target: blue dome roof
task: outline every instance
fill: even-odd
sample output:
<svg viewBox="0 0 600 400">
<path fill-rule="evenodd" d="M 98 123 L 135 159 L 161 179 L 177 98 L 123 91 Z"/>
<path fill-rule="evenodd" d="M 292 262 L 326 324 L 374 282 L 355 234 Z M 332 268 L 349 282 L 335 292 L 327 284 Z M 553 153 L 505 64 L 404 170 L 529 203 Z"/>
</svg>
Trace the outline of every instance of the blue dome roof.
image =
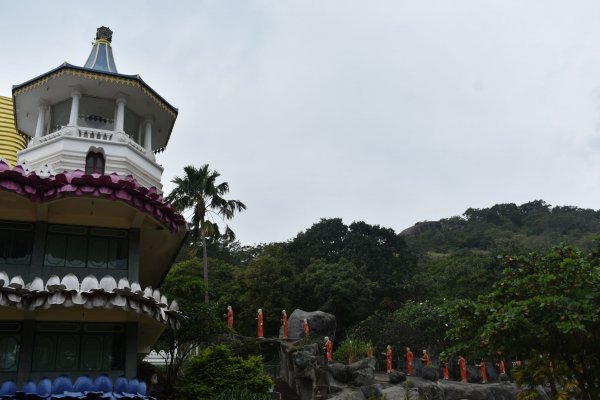
<svg viewBox="0 0 600 400">
<path fill-rule="evenodd" d="M 117 69 L 115 63 L 111 45 L 112 37 L 112 31 L 107 27 L 103 26 L 97 29 L 96 40 L 88 58 L 84 66 L 84 68 L 92 69 L 105 72 L 117 73 Z"/>
</svg>

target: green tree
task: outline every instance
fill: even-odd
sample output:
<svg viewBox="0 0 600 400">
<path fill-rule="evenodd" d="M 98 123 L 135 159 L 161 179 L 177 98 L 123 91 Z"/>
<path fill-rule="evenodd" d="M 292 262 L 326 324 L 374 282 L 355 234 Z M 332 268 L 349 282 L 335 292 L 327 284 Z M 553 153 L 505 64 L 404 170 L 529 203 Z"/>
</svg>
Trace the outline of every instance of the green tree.
<svg viewBox="0 0 600 400">
<path fill-rule="evenodd" d="M 348 227 L 343 223 L 341 218 L 332 218 L 328 219 L 322 218 L 319 222 L 314 224 L 307 230 L 298 234 L 288 245 L 289 254 L 297 269 L 301 272 L 314 259 L 321 259 L 330 262 L 338 261 L 343 255 L 344 249 L 344 241 L 348 233 Z"/>
<path fill-rule="evenodd" d="M 226 332 L 227 328 L 223 320 L 220 316 L 220 311 L 215 304 L 205 304 L 201 302 L 195 302 L 181 307 L 181 311 L 185 314 L 186 318 L 183 320 L 180 328 L 176 330 L 168 328 L 163 332 L 153 349 L 160 353 L 165 354 L 166 386 L 167 393 L 171 393 L 176 381 L 179 379 L 183 367 L 189 358 L 202 343 L 207 341 L 218 334 Z"/>
<path fill-rule="evenodd" d="M 391 308 L 406 300 L 403 288 L 414 271 L 416 263 L 416 258 L 408 248 L 404 238 L 392 229 L 357 221 L 349 225 L 348 232 L 344 241 L 343 257 L 347 259 L 360 268 L 362 274 L 372 282 L 372 291 L 379 304 Z"/>
<path fill-rule="evenodd" d="M 494 284 L 500 277 L 502 270 L 501 260 L 493 253 L 484 253 L 462 250 L 452 254 L 436 255 L 431 255 L 422 261 L 417 272 L 413 277 L 410 284 L 414 298 L 421 300 L 443 301 L 444 299 L 463 298 L 476 299 L 479 295 L 484 294 L 492 290 Z"/>
<path fill-rule="evenodd" d="M 595 252 L 587 256 L 572 246 L 560 245 L 543 257 L 533 253 L 527 256 L 505 258 L 505 267 L 502 276 L 492 292 L 478 297 L 477 301 L 465 300 L 450 309 L 450 319 L 454 322 L 448 336 L 456 342 L 450 352 L 482 351 L 492 354 L 499 352 L 506 354 L 518 354 L 527 361 L 542 358 L 553 365 L 564 365 L 569 378 L 577 381 L 581 398 L 587 400 L 600 396 L 600 382 L 597 371 L 600 367 L 600 343 L 597 338 L 600 327 L 600 253 Z M 553 376 L 545 375 L 546 381 L 556 394 L 558 390 Z M 526 377 L 535 374 L 522 374 Z"/>
<path fill-rule="evenodd" d="M 256 324 L 255 320 L 258 308 L 263 308 L 264 327 L 265 337 L 278 333 L 282 309 L 286 309 L 288 315 L 292 313 L 290 307 L 294 304 L 292 300 L 296 286 L 294 270 L 279 246 L 272 246 L 263 250 L 262 254 L 255 259 L 250 261 L 246 267 L 237 271 L 235 278 L 235 287 L 238 305 L 237 312 L 238 330 L 250 336 L 256 335 Z"/>
<path fill-rule="evenodd" d="M 228 182 L 216 183 L 220 175 L 216 170 L 210 170 L 207 163 L 199 168 L 187 165 L 184 169 L 185 175 L 181 177 L 175 177 L 172 181 L 176 186 L 166 199 L 174 208 L 182 212 L 192 210 L 192 237 L 195 242 L 200 241 L 203 252 L 204 269 L 205 303 L 209 302 L 208 275 L 207 237 L 221 236 L 219 225 L 214 220 L 214 216 L 220 217 L 223 221 L 232 219 L 235 214 L 247 208 L 240 200 L 227 200 L 222 197 L 229 192 Z M 223 235 L 231 239 L 235 238 L 234 232 L 225 224 Z"/>
<path fill-rule="evenodd" d="M 334 314 L 338 324 L 338 336 L 354 322 L 364 319 L 374 308 L 371 284 L 354 264 L 343 258 L 336 262 L 327 262 L 323 260 L 314 260 L 300 276 L 300 293 L 304 294 L 301 305 L 305 308 L 311 310 L 320 310 Z"/>
<path fill-rule="evenodd" d="M 184 377 L 177 391 L 177 397 L 182 400 L 193 399 L 215 399 L 224 391 L 240 388 L 245 388 L 252 393 L 266 394 L 268 389 L 273 383 L 270 377 L 263 372 L 262 356 L 251 356 L 246 359 L 234 355 L 230 348 L 224 345 L 214 345 L 205 349 L 197 356 L 192 358 L 186 367 Z"/>
</svg>

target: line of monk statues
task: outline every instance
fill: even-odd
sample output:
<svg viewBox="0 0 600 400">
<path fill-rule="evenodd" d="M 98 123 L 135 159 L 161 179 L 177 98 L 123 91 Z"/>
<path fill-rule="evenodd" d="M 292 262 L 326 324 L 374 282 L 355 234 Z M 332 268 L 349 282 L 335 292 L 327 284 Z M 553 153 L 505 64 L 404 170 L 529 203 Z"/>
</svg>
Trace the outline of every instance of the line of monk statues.
<svg viewBox="0 0 600 400">
<path fill-rule="evenodd" d="M 468 375 L 466 359 L 461 354 L 457 361 L 459 367 L 461 382 L 467 382 Z M 413 374 L 413 368 L 414 356 L 409 347 L 406 347 L 406 352 L 404 358 L 406 362 L 406 369 L 409 376 Z M 393 352 L 391 346 L 388 345 L 385 353 L 381 354 L 386 356 L 386 370 L 388 374 L 392 372 L 392 366 Z M 488 380 L 485 361 L 481 358 L 480 362 L 475 364 L 475 366 L 479 367 L 481 374 L 481 383 L 485 384 Z M 447 359 L 441 362 L 442 378 L 445 380 L 449 380 L 449 360 Z M 420 359 L 424 367 L 428 366 L 430 362 L 430 356 L 425 348 Z M 501 358 L 496 365 L 499 375 L 506 374 L 506 370 L 504 362 Z M 516 361 L 514 365 L 520 365 L 521 361 Z"/>
<path fill-rule="evenodd" d="M 264 338 L 263 321 L 263 313 L 262 309 L 258 309 L 256 318 L 257 322 L 257 338 Z M 283 331 L 283 338 L 286 339 L 288 338 L 288 317 L 286 311 L 282 310 L 281 320 Z M 232 307 L 228 306 L 226 315 L 227 321 L 227 325 L 229 329 L 233 329 L 234 325 L 234 315 Z M 310 336 L 310 327 L 307 319 L 303 319 L 303 328 L 305 336 Z"/>
<path fill-rule="evenodd" d="M 408 376 L 413 375 L 413 370 L 414 356 L 409 347 L 406 347 L 406 351 L 404 358 L 406 365 L 406 372 Z M 461 355 L 457 360 L 460 372 L 461 382 L 467 382 L 468 375 L 466 359 Z M 330 339 L 326 335 L 323 349 L 325 352 L 327 362 L 333 361 L 333 344 Z M 388 345 L 385 352 L 380 353 L 386 357 L 386 370 L 388 374 L 392 372 L 392 367 L 393 353 L 391 345 Z M 264 338 L 263 321 L 263 313 L 262 309 L 258 309 L 256 318 L 257 322 L 257 338 Z M 286 311 L 282 310 L 281 321 L 284 339 L 288 339 L 288 317 Z M 228 328 L 233 330 L 234 324 L 234 316 L 232 307 L 228 306 L 226 315 Z M 482 383 L 487 383 L 487 377 L 486 366 L 483 358 L 476 366 L 480 367 Z M 441 362 L 442 376 L 443 380 L 449 380 L 449 368 L 448 364 L 449 360 L 445 360 Z M 428 352 L 424 348 L 420 360 L 425 368 L 430 364 L 430 358 Z M 310 336 L 310 327 L 307 319 L 303 319 L 303 330 L 306 337 Z M 506 374 L 504 362 L 501 358 L 496 365 L 498 369 L 499 374 Z M 373 352 L 371 349 L 366 356 L 373 357 Z M 520 364 L 520 360 L 515 363 Z"/>
</svg>

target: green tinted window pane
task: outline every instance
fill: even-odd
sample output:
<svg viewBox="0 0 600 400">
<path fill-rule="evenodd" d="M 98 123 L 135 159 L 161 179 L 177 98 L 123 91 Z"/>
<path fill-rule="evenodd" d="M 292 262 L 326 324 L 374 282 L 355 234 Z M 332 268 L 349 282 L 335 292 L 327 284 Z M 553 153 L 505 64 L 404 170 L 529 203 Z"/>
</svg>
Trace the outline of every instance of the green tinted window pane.
<svg viewBox="0 0 600 400">
<path fill-rule="evenodd" d="M 70 234 L 77 235 L 85 235 L 87 232 L 87 228 L 78 226 L 64 225 L 51 225 L 48 229 L 49 232 L 54 233 Z"/>
<path fill-rule="evenodd" d="M 6 254 L 6 263 L 11 264 L 26 265 L 30 265 L 33 243 L 33 234 L 30 232 L 17 232 L 12 232 L 12 236 L 10 240 L 10 246 L 9 250 Z"/>
<path fill-rule="evenodd" d="M 18 364 L 19 348 L 19 335 L 0 335 L 0 372 L 12 372 L 17 371 Z"/>
<path fill-rule="evenodd" d="M 137 138 L 140 121 L 140 118 L 128 108 L 125 108 L 124 119 L 124 130 L 130 137 Z"/>
<path fill-rule="evenodd" d="M 78 120 L 79 125 L 93 128 L 97 128 L 107 130 L 114 130 L 115 101 L 111 99 L 105 99 L 86 96 L 82 96 L 80 100 L 80 104 Z"/>
<path fill-rule="evenodd" d="M 112 335 L 110 342 L 110 370 L 123 370 L 125 367 L 125 350 L 126 346 L 125 341 L 125 335 Z"/>
<path fill-rule="evenodd" d="M 81 369 L 85 371 L 97 371 L 106 369 L 104 361 L 104 338 L 100 335 L 86 335 L 82 337 L 81 364 Z"/>
<path fill-rule="evenodd" d="M 40 334 L 35 336 L 34 345 L 32 368 L 35 371 L 53 371 L 55 368 L 56 337 L 55 335 L 50 335 Z"/>
<path fill-rule="evenodd" d="M 57 335 L 56 356 L 56 370 L 61 371 L 77 370 L 79 359 L 79 341 L 80 337 L 77 335 Z"/>
<path fill-rule="evenodd" d="M 20 324 L 18 323 L 14 323 L 9 322 L 5 323 L 0 323 L 0 332 L 19 332 L 20 330 Z"/>
<path fill-rule="evenodd" d="M 37 330 L 41 332 L 78 332 L 80 329 L 80 325 L 75 323 L 62 323 L 58 322 L 56 323 L 50 322 L 46 323 L 37 323 Z"/>
<path fill-rule="evenodd" d="M 52 106 L 51 115 L 52 120 L 51 125 L 51 132 L 57 131 L 63 126 L 68 125 L 69 121 L 71 106 L 71 98 L 59 103 Z"/>
<path fill-rule="evenodd" d="M 124 332 L 124 326 L 121 324 L 113 324 L 96 323 L 92 324 L 86 324 L 84 328 L 84 332 L 97 333 L 120 333 Z"/>
<path fill-rule="evenodd" d="M 0 264 L 5 264 L 6 260 L 5 256 L 7 252 L 8 242 L 10 235 L 10 233 L 5 231 L 0 231 Z"/>
<path fill-rule="evenodd" d="M 127 269 L 128 265 L 128 247 L 126 239 L 110 239 L 108 253 L 108 268 L 113 269 Z"/>
<path fill-rule="evenodd" d="M 95 237 L 89 239 L 88 252 L 88 267 L 95 268 L 107 268 L 107 262 L 109 243 L 109 239 L 103 238 L 93 238 Z"/>
<path fill-rule="evenodd" d="M 67 237 L 63 235 L 49 234 L 46 239 L 46 249 L 45 260 L 44 262 L 46 266 L 65 266 L 65 260 L 67 244 Z"/>
<path fill-rule="evenodd" d="M 119 238 L 123 238 L 127 237 L 127 231 L 125 230 L 114 229 L 100 228 L 90 228 L 90 233 L 92 236 L 113 237 Z"/>
<path fill-rule="evenodd" d="M 65 267 L 76 267 L 81 268 L 85 267 L 86 255 L 86 250 L 87 238 L 83 236 L 69 236 L 67 242 L 67 251 Z"/>
</svg>

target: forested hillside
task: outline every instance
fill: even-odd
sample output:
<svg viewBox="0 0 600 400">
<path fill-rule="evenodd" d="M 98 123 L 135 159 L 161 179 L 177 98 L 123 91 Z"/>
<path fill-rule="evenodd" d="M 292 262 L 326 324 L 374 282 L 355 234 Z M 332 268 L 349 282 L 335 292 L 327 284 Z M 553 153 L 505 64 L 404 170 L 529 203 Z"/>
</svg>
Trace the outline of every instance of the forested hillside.
<svg viewBox="0 0 600 400">
<path fill-rule="evenodd" d="M 567 242 L 584 249 L 591 249 L 595 237 L 600 235 L 600 211 L 567 206 L 552 206 L 539 199 L 519 206 L 513 204 L 500 204 L 481 209 L 468 208 L 463 215 L 437 221 L 419 223 L 399 234 L 392 229 L 361 222 L 353 222 L 347 226 L 340 218 L 322 219 L 287 242 L 241 247 L 239 243 L 220 240 L 209 242 L 209 281 L 211 300 L 224 309 L 230 304 L 236 309 L 236 330 L 249 336 L 255 333 L 255 315 L 258 308 L 264 309 L 268 335 L 276 335 L 281 311 L 299 308 L 310 310 L 319 309 L 336 314 L 339 324 L 339 331 L 343 335 L 370 316 L 398 312 L 408 300 L 438 303 L 441 299 L 472 298 L 489 291 L 501 272 L 499 256 L 509 254 L 525 254 L 532 251 L 544 251 L 561 242 Z M 200 260 L 189 247 L 182 249 L 179 260 L 165 281 L 164 287 L 170 294 L 183 299 L 183 303 L 201 301 L 204 292 Z"/>
<path fill-rule="evenodd" d="M 569 206 L 551 206 L 540 199 L 517 206 L 512 203 L 495 205 L 489 208 L 478 209 L 468 208 L 462 216 L 456 216 L 438 221 L 418 223 L 402 232 L 410 246 L 418 252 L 434 254 L 438 253 L 445 254 L 469 250 L 491 251 L 498 250 L 517 251 L 546 250 L 560 242 L 565 241 L 582 248 L 589 248 L 595 236 L 600 235 L 600 211 Z"/>
<path fill-rule="evenodd" d="M 370 340 L 379 351 L 389 344 L 397 348 L 408 346 L 428 349 L 434 354 L 439 354 L 450 346 L 446 334 L 453 321 L 448 320 L 447 310 L 455 303 L 477 299 L 494 291 L 506 265 L 506 255 L 526 255 L 532 252 L 546 253 L 561 242 L 566 242 L 587 251 L 594 248 L 594 238 L 600 235 L 600 211 L 567 206 L 552 206 L 540 200 L 519 205 L 501 204 L 481 209 L 468 208 L 463 215 L 437 221 L 420 223 L 400 233 L 388 228 L 359 221 L 346 224 L 339 218 L 322 219 L 287 242 L 248 246 L 224 240 L 208 240 L 210 308 L 203 307 L 204 285 L 200 252 L 191 246 L 183 248 L 178 261 L 167 277 L 162 288 L 168 296 L 181 299 L 182 310 L 202 310 L 213 314 L 202 319 L 204 336 L 218 332 L 220 328 L 206 329 L 206 324 L 218 324 L 228 304 L 235 310 L 235 331 L 251 337 L 256 335 L 256 310 L 262 307 L 265 318 L 265 336 L 274 337 L 278 334 L 281 310 L 321 310 L 335 314 L 338 321 L 336 345 L 348 337 Z"/>
</svg>

